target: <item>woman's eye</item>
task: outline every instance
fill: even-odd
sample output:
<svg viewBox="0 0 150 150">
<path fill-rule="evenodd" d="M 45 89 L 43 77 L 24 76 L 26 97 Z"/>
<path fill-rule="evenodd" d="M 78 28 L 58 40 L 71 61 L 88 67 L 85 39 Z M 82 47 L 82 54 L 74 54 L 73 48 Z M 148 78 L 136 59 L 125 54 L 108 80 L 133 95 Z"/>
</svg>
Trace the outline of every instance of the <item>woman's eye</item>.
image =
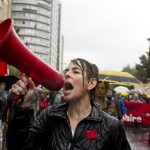
<svg viewBox="0 0 150 150">
<path fill-rule="evenodd" d="M 74 73 L 78 73 L 77 74 L 81 72 L 77 71 L 74 71 Z"/>
</svg>

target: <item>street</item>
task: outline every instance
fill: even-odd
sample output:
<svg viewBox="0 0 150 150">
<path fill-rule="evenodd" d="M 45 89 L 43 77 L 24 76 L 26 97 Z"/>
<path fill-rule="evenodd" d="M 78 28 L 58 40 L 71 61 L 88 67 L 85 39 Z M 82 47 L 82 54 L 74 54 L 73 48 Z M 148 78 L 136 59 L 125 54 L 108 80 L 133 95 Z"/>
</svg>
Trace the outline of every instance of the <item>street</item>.
<svg viewBox="0 0 150 150">
<path fill-rule="evenodd" d="M 131 148 L 131 150 L 150 150 L 150 146 L 148 142 L 149 136 L 149 134 L 150 128 L 136 127 L 125 127 L 125 131 L 127 136 L 127 138 L 130 144 Z M 3 148 L 1 148 L 2 144 L 2 138 L 0 135 L 0 149 L 2 150 L 6 150 L 6 148 L 1 149 Z M 3 146 L 5 147 L 4 144 Z M 1 134 L 1 130 L 0 132 Z"/>
<path fill-rule="evenodd" d="M 132 150 L 150 150 L 150 146 L 148 142 L 149 136 L 149 134 L 150 128 L 138 127 L 133 126 L 131 127 L 125 127 L 125 131 L 127 136 L 127 138 L 130 144 Z"/>
</svg>

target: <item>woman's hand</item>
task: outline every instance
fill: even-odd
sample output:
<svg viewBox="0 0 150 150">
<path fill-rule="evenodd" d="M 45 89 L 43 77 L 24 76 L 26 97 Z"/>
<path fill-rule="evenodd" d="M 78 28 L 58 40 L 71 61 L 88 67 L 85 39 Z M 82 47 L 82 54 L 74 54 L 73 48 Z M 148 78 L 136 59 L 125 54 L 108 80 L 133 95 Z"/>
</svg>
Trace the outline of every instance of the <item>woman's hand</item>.
<svg viewBox="0 0 150 150">
<path fill-rule="evenodd" d="M 26 77 L 28 76 L 22 75 L 20 79 L 20 80 L 17 81 L 12 87 L 9 92 L 14 93 L 17 95 L 22 95 L 24 98 L 23 102 L 21 104 L 22 107 L 25 107 L 30 105 L 32 100 L 34 99 L 35 87 L 35 85 L 31 78 Z"/>
</svg>

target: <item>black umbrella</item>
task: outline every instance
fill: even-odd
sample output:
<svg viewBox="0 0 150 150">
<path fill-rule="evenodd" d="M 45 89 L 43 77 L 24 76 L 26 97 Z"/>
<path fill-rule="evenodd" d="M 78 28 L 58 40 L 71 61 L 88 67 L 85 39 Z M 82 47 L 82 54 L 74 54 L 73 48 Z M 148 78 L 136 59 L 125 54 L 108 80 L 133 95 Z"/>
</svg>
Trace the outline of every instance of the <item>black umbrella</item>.
<svg viewBox="0 0 150 150">
<path fill-rule="evenodd" d="M 5 90 L 8 91 L 9 91 L 10 87 L 11 88 L 14 83 L 17 83 L 15 82 L 19 80 L 19 78 L 18 77 L 11 75 L 7 76 L 0 76 L 0 83 L 5 82 L 6 84 Z"/>
</svg>

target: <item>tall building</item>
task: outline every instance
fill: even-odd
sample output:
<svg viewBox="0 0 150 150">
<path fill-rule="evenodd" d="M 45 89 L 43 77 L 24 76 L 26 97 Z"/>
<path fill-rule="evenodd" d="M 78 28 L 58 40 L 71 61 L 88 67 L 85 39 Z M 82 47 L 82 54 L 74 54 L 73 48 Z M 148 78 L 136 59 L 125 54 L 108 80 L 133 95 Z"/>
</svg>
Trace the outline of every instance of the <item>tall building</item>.
<svg viewBox="0 0 150 150">
<path fill-rule="evenodd" d="M 11 17 L 11 0 L 0 0 L 0 21 L 2 21 L 10 17 Z M 0 62 L 0 76 L 3 76 L 8 74 L 7 64 L 4 62 Z"/>
<path fill-rule="evenodd" d="M 12 0 L 12 18 L 14 19 L 15 27 L 19 32 L 18 31 L 19 36 L 24 43 L 26 43 L 30 50 L 43 60 L 48 64 L 55 69 L 59 71 L 63 70 L 62 69 L 60 65 L 60 55 L 62 55 L 60 47 L 61 26 L 61 5 L 59 1 L 60 0 Z"/>
</svg>

